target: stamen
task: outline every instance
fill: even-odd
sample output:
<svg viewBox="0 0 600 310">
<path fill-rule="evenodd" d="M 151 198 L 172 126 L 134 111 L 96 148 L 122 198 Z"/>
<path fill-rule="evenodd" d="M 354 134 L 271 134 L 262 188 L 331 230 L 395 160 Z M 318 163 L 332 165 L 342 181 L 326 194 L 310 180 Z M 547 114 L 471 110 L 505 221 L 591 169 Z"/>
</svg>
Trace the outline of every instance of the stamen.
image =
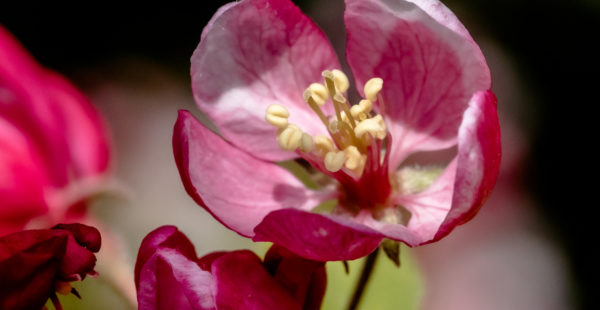
<svg viewBox="0 0 600 310">
<path fill-rule="evenodd" d="M 329 152 L 330 152 L 336 149 L 335 148 L 333 141 L 328 137 L 323 135 L 318 135 L 314 137 L 314 148 L 315 152 L 318 156 L 323 157 Z"/>
<path fill-rule="evenodd" d="M 346 75 L 341 71 L 337 69 L 335 69 L 331 71 L 333 75 L 333 79 L 337 90 L 338 92 L 343 93 L 347 91 L 349 87 L 349 81 Z"/>
<path fill-rule="evenodd" d="M 304 90 L 303 97 L 305 101 L 318 116 L 321 120 L 325 126 L 329 126 L 329 122 L 327 118 L 321 110 L 316 100 L 313 92 L 309 89 Z"/>
<path fill-rule="evenodd" d="M 384 121 L 381 115 L 376 115 L 375 117 L 361 121 L 354 130 L 357 137 L 362 138 L 367 133 L 376 138 L 381 140 L 385 138 L 386 134 L 386 126 Z"/>
<path fill-rule="evenodd" d="M 360 153 L 356 146 L 348 146 L 344 151 L 346 158 L 345 167 L 351 170 L 359 176 L 362 174 L 362 171 L 366 162 L 366 156 Z"/>
<path fill-rule="evenodd" d="M 307 88 L 312 92 L 312 96 L 318 106 L 323 106 L 326 102 L 329 97 L 329 93 L 327 89 L 323 84 L 317 83 L 313 83 Z"/>
<path fill-rule="evenodd" d="M 322 72 L 322 75 L 325 79 L 326 85 L 330 95 L 332 99 L 332 101 L 335 111 L 338 122 L 342 122 L 341 115 L 341 108 L 338 102 L 335 100 L 336 88 L 334 80 L 334 75 L 331 71 L 327 70 L 326 70 Z"/>
<path fill-rule="evenodd" d="M 333 98 L 333 101 L 337 101 L 340 105 L 344 111 L 353 129 L 356 125 L 355 121 L 354 119 L 347 104 L 347 101 L 345 97 L 340 93 L 336 93 Z"/>
<path fill-rule="evenodd" d="M 327 153 L 324 159 L 325 168 L 329 171 L 334 172 L 336 172 L 340 170 L 344 164 L 346 160 L 345 155 L 343 151 L 332 151 Z"/>
<path fill-rule="evenodd" d="M 266 111 L 265 120 L 270 124 L 280 129 L 285 128 L 288 126 L 289 111 L 283 106 L 279 104 L 273 104 L 268 106 Z"/>
<path fill-rule="evenodd" d="M 295 151 L 299 147 L 300 147 L 303 134 L 302 130 L 296 125 L 290 124 L 287 128 L 283 129 L 279 135 L 278 134 L 277 140 L 279 145 L 282 150 L 291 151 Z"/>
<path fill-rule="evenodd" d="M 359 102 L 359 106 L 363 109 L 363 113 L 367 114 L 368 115 L 372 110 L 373 105 L 372 101 L 371 101 L 367 99 L 364 99 Z"/>
<path fill-rule="evenodd" d="M 301 151 L 305 152 L 309 152 L 312 151 L 313 147 L 313 141 L 312 136 L 306 133 L 303 133 L 301 138 L 300 147 Z"/>
<path fill-rule="evenodd" d="M 375 102 L 377 99 L 377 95 L 382 88 L 383 82 L 384 81 L 380 78 L 371 78 L 371 79 L 367 81 L 364 87 L 364 91 L 366 99 L 370 100 L 371 102 Z"/>
</svg>

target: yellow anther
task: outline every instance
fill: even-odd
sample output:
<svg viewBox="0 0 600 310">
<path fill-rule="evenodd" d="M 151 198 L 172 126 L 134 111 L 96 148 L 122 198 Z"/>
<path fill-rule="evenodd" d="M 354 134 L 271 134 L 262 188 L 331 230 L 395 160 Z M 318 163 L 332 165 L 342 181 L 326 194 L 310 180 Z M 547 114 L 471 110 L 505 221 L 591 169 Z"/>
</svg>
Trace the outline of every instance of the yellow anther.
<svg viewBox="0 0 600 310">
<path fill-rule="evenodd" d="M 302 130 L 298 127 L 296 125 L 290 124 L 287 128 L 283 129 L 278 136 L 277 139 L 279 145 L 282 150 L 291 151 L 295 151 L 299 147 L 300 147 L 303 134 Z"/>
<path fill-rule="evenodd" d="M 343 151 L 331 151 L 326 154 L 324 160 L 325 167 L 328 171 L 335 172 L 339 171 L 345 163 L 346 159 L 345 155 Z"/>
<path fill-rule="evenodd" d="M 329 93 L 327 89 L 323 84 L 317 83 L 313 83 L 306 89 L 311 91 L 311 93 L 312 97 L 319 106 L 323 106 L 326 102 L 329 97 Z M 306 90 L 305 93 L 305 101 L 307 101 L 306 96 Z"/>
<path fill-rule="evenodd" d="M 361 138 L 368 133 L 375 138 L 380 139 L 384 139 L 386 135 L 386 126 L 384 121 L 381 115 L 374 116 L 375 117 L 361 121 L 354 130 L 357 137 Z"/>
<path fill-rule="evenodd" d="M 342 93 L 347 91 L 349 87 L 349 82 L 348 78 L 342 71 L 335 69 L 330 72 L 333 74 L 334 85 L 335 84 L 337 90 Z"/>
<path fill-rule="evenodd" d="M 303 133 L 301 139 L 300 143 L 300 147 L 301 151 L 305 152 L 309 152 L 312 151 L 313 147 L 313 137 L 306 133 Z"/>
<path fill-rule="evenodd" d="M 364 99 L 359 102 L 359 106 L 362 108 L 362 112 L 368 115 L 372 110 L 373 105 L 372 101 L 371 101 L 367 99 Z"/>
<path fill-rule="evenodd" d="M 329 152 L 335 150 L 335 146 L 333 142 L 329 137 L 322 135 L 318 135 L 314 137 L 314 148 L 315 152 L 318 156 L 323 157 Z"/>
<path fill-rule="evenodd" d="M 360 162 L 361 154 L 358 150 L 357 147 L 352 145 L 352 146 L 347 147 L 344 151 L 346 158 L 345 165 L 347 169 L 353 170 L 360 166 Z"/>
<path fill-rule="evenodd" d="M 364 87 L 364 91 L 366 99 L 370 100 L 371 102 L 375 102 L 377 99 L 377 95 L 382 88 L 383 84 L 383 80 L 380 78 L 371 78 L 371 79 L 367 81 Z"/>
<path fill-rule="evenodd" d="M 273 104 L 268 106 L 266 111 L 265 120 L 270 124 L 280 129 L 288 127 L 288 121 L 289 113 L 287 109 L 283 106 L 279 104 Z"/>
</svg>

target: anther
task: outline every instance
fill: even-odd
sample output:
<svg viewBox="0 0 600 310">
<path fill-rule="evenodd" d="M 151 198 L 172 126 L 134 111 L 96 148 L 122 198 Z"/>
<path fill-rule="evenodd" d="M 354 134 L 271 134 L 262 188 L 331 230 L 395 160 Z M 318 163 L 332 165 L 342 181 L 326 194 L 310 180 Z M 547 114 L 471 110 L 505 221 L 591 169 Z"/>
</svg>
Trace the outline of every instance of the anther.
<svg viewBox="0 0 600 310">
<path fill-rule="evenodd" d="M 278 128 L 286 128 L 288 125 L 288 118 L 290 114 L 287 109 L 283 106 L 279 104 L 273 104 L 268 106 L 266 111 L 265 120 L 270 124 Z"/>
<path fill-rule="evenodd" d="M 368 133 L 375 138 L 380 139 L 384 139 L 386 135 L 386 126 L 384 121 L 381 115 L 374 116 L 375 117 L 361 121 L 354 130 L 357 137 L 361 138 L 367 133 Z"/>
<path fill-rule="evenodd" d="M 371 78 L 371 79 L 367 81 L 364 87 L 364 91 L 366 99 L 370 100 L 371 102 L 375 102 L 377 99 L 377 95 L 382 88 L 383 82 L 384 81 L 380 78 Z"/>
<path fill-rule="evenodd" d="M 318 135 L 314 137 L 314 148 L 315 152 L 318 156 L 323 157 L 329 152 L 330 152 L 336 149 L 335 148 L 333 141 L 328 137 L 323 135 Z"/>
<path fill-rule="evenodd" d="M 296 125 L 290 124 L 287 128 L 283 129 L 279 135 L 278 134 L 277 140 L 279 145 L 282 150 L 291 151 L 295 151 L 299 147 L 300 147 L 303 134 L 302 130 L 298 127 Z"/>
<path fill-rule="evenodd" d="M 357 148 L 357 147 L 352 145 L 344 149 L 345 157 L 346 155 L 345 167 L 351 170 L 354 170 L 360 167 L 361 167 L 361 163 L 362 155 Z"/>
<path fill-rule="evenodd" d="M 336 87 L 337 90 L 342 93 L 347 91 L 349 87 L 349 81 L 347 77 L 342 71 L 335 69 L 331 71 L 331 72 L 333 76 L 334 83 Z"/>
<path fill-rule="evenodd" d="M 362 108 L 362 112 L 368 115 L 372 110 L 373 102 L 367 99 L 364 99 L 359 102 L 359 106 Z"/>
<path fill-rule="evenodd" d="M 329 97 L 329 93 L 327 89 L 323 84 L 317 83 L 312 83 L 308 88 L 312 93 L 312 97 L 319 106 L 323 106 Z M 307 101 L 306 97 L 305 97 L 304 101 Z"/>
<path fill-rule="evenodd" d="M 308 152 L 312 151 L 313 147 L 313 141 L 312 136 L 306 133 L 302 133 L 302 135 L 300 143 L 300 150 L 304 152 Z"/>
<path fill-rule="evenodd" d="M 340 170 L 344 164 L 346 160 L 346 159 L 345 155 L 343 151 L 331 151 L 326 154 L 324 160 L 325 167 L 328 171 L 332 172 L 336 172 Z"/>
</svg>

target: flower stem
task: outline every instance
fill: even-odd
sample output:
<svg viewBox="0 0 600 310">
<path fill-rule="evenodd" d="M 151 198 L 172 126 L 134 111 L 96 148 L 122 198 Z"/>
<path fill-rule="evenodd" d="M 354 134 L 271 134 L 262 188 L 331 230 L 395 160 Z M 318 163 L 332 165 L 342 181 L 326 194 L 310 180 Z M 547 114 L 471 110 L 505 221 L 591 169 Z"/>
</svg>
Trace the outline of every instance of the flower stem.
<svg viewBox="0 0 600 310">
<path fill-rule="evenodd" d="M 363 267 L 361 274 L 350 303 L 348 310 L 355 310 L 360 302 L 366 286 L 374 268 L 375 263 L 379 252 L 379 248 L 378 248 L 370 254 L 367 258 Z"/>
</svg>

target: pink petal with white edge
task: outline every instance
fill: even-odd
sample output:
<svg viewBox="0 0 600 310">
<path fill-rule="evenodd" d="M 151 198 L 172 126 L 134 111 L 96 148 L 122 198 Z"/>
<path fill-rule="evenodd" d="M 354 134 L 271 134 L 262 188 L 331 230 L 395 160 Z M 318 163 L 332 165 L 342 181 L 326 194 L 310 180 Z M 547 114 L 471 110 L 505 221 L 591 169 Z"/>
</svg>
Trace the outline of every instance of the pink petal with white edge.
<svg viewBox="0 0 600 310">
<path fill-rule="evenodd" d="M 389 130 L 394 138 L 389 168 L 394 169 L 410 154 L 419 151 L 444 149 L 456 143 L 458 127 L 469 99 L 476 91 L 489 89 L 491 84 L 489 69 L 479 48 L 456 17 L 441 2 L 430 0 L 411 1 L 357 0 L 346 0 L 345 21 L 348 33 L 347 56 L 361 94 L 364 83 L 372 77 L 379 77 L 384 80 L 382 96 L 386 105 L 376 102 L 376 109 L 385 115 Z"/>
<path fill-rule="evenodd" d="M 247 309 L 264 310 L 271 309 L 302 310 L 301 306 L 267 271 L 263 266 L 259 258 L 253 252 L 241 250 L 228 253 L 221 256 L 214 260 L 211 267 L 211 271 L 215 278 L 216 282 L 216 302 L 218 309 Z"/>
<path fill-rule="evenodd" d="M 326 128 L 303 100 L 302 93 L 311 83 L 322 81 L 321 72 L 326 69 L 339 68 L 336 55 L 322 31 L 289 0 L 246 0 L 228 4 L 219 10 L 203 31 L 201 41 L 191 59 L 192 90 L 199 108 L 206 113 L 217 126 L 224 137 L 238 147 L 262 159 L 280 160 L 298 157 L 295 153 L 281 151 L 276 141 L 276 129 L 265 121 L 265 112 L 268 105 L 277 103 L 286 106 L 290 113 L 289 122 L 299 125 L 303 130 L 311 134 L 327 134 Z M 323 107 L 331 114 L 331 107 Z"/>
<path fill-rule="evenodd" d="M 496 99 L 492 91 L 481 91 L 474 95 L 469 104 L 469 108 L 465 111 L 458 135 L 458 155 L 448 166 L 440 177 L 426 190 L 420 193 L 412 195 L 399 195 L 392 200 L 395 204 L 402 205 L 412 212 L 412 217 L 407 228 L 398 224 L 386 224 L 370 221 L 366 224 L 380 231 L 390 238 L 403 241 L 411 246 L 437 241 L 452 231 L 455 227 L 468 221 L 475 215 L 491 192 L 498 174 L 501 154 L 500 137 L 500 131 L 496 107 Z"/>
<path fill-rule="evenodd" d="M 176 162 L 183 182 L 187 192 L 195 201 L 206 209 L 218 220 L 226 226 L 244 236 L 250 237 L 254 236 L 254 227 L 259 224 L 269 212 L 283 208 L 309 209 L 319 204 L 326 193 L 309 191 L 299 180 L 286 170 L 272 163 L 260 160 L 231 145 L 202 125 L 188 111 L 180 111 L 174 130 L 173 145 Z"/>
<path fill-rule="evenodd" d="M 331 261 L 356 259 L 369 254 L 377 247 L 384 236 L 380 233 L 360 224 L 335 216 L 329 216 L 292 209 L 285 209 L 272 212 L 256 227 L 254 241 L 268 241 L 277 244 L 302 257 L 318 261 Z"/>
</svg>

